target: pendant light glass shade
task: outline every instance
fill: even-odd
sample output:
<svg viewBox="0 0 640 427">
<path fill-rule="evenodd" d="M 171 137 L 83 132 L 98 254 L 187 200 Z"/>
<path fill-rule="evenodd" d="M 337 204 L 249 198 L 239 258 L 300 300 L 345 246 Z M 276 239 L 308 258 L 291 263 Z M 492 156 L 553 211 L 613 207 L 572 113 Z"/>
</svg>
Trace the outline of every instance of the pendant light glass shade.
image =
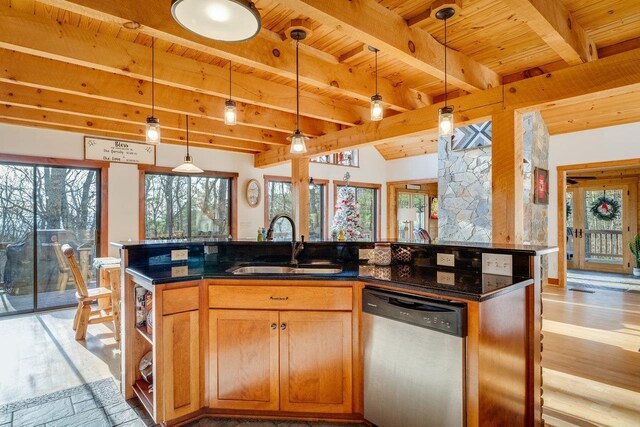
<svg viewBox="0 0 640 427">
<path fill-rule="evenodd" d="M 452 137 L 454 133 L 454 124 L 453 107 L 444 107 L 439 109 L 439 137 Z"/>
<path fill-rule="evenodd" d="M 231 126 L 236 125 L 237 121 L 237 116 L 236 105 L 235 101 L 231 100 L 227 100 L 225 103 L 224 112 L 224 124 Z"/>
<path fill-rule="evenodd" d="M 383 119 L 384 112 L 382 102 L 382 97 L 379 95 L 375 95 L 371 97 L 371 121 L 379 121 Z"/>
<path fill-rule="evenodd" d="M 379 49 L 369 45 L 368 49 L 375 54 L 375 88 L 376 94 L 371 97 L 370 110 L 370 119 L 373 121 L 378 121 L 382 120 L 384 115 L 384 111 L 382 103 L 382 96 L 378 92 L 378 55 Z"/>
<path fill-rule="evenodd" d="M 160 127 L 159 119 L 151 115 L 146 118 L 146 144 L 152 144 L 156 145 L 160 143 L 161 134 Z"/>
<path fill-rule="evenodd" d="M 204 171 L 195 165 L 191 156 L 189 152 L 189 117 L 190 116 L 186 115 L 186 155 L 184 159 L 184 163 L 172 169 L 173 172 L 177 172 L 181 173 L 192 174 L 203 173 Z"/>
<path fill-rule="evenodd" d="M 300 130 L 296 130 L 292 135 L 286 139 L 291 142 L 290 153 L 295 154 L 307 153 L 306 142 L 309 138 L 304 135 Z"/>
<path fill-rule="evenodd" d="M 309 182 L 308 187 L 311 191 L 312 190 L 314 189 L 316 185 L 312 177 L 311 176 Z"/>
<path fill-rule="evenodd" d="M 171 11 L 174 19 L 184 28 L 194 33 L 210 39 L 228 42 L 244 41 L 255 37 L 261 29 L 261 17 L 253 3 L 247 0 L 172 0 Z"/>
</svg>

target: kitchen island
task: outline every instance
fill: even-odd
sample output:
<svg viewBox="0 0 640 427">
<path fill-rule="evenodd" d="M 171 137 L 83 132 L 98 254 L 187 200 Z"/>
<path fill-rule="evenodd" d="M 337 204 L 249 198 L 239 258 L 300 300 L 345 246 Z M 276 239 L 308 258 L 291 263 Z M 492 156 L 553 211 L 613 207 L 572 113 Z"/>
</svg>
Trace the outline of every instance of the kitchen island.
<svg viewBox="0 0 640 427">
<path fill-rule="evenodd" d="M 541 277 L 540 258 L 556 249 L 527 246 L 399 243 L 390 243 L 394 261 L 388 266 L 371 266 L 373 242 L 308 242 L 299 257 L 297 269 L 288 267 L 292 248 L 289 242 L 152 241 L 120 243 L 122 266 L 122 391 L 127 399 L 137 395 L 156 422 L 172 425 L 205 416 L 260 417 L 282 419 L 345 421 L 365 420 L 362 290 L 392 291 L 444 301 L 462 303 L 466 308 L 463 379 L 463 425 L 541 425 Z M 147 300 L 153 309 L 147 319 L 153 328 L 136 326 L 136 293 L 148 292 Z M 153 356 L 153 384 L 151 388 L 138 369 L 139 362 L 149 351 Z M 493 261 L 495 267 L 508 267 L 509 275 L 485 274 Z"/>
</svg>

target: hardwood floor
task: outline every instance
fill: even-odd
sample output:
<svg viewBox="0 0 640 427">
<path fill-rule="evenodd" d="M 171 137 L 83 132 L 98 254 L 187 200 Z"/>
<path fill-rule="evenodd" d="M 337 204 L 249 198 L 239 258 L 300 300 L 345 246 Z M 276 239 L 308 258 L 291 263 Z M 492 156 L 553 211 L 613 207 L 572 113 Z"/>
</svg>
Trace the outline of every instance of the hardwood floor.
<svg viewBox="0 0 640 427">
<path fill-rule="evenodd" d="M 572 291 L 548 285 L 543 292 L 543 308 L 544 312 L 543 329 L 543 360 L 544 418 L 547 424 L 553 426 L 640 426 L 640 293 L 636 291 L 607 290 L 600 288 L 582 288 L 570 286 L 587 292 Z"/>
<path fill-rule="evenodd" d="M 118 384 L 120 377 L 120 352 L 118 343 L 113 338 L 113 326 L 107 323 L 92 325 L 89 329 L 86 341 L 75 341 L 72 326 L 75 309 L 70 309 L 0 318 L 0 405 L 50 393 L 106 378 L 112 377 Z"/>
</svg>

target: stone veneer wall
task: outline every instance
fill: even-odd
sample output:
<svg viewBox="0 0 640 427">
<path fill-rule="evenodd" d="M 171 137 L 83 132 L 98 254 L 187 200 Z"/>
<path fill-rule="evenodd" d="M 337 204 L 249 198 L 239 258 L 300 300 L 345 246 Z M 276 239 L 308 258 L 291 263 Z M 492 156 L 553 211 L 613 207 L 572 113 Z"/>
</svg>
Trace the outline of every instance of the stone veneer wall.
<svg viewBox="0 0 640 427">
<path fill-rule="evenodd" d="M 438 186 L 439 202 L 439 236 L 441 240 L 476 242 L 490 242 L 492 233 L 491 206 L 491 146 L 460 151 L 453 151 L 448 140 L 440 139 L 438 148 L 439 158 Z M 548 241 L 548 206 L 534 204 L 532 189 L 534 167 L 548 168 L 549 133 L 539 112 L 523 115 L 523 142 L 524 158 L 528 161 L 523 164 L 524 180 L 523 202 L 524 206 L 524 224 L 523 237 L 525 243 L 546 245 Z"/>
<path fill-rule="evenodd" d="M 548 216 L 549 212 L 548 205 L 533 204 L 534 167 L 549 169 L 549 161 L 548 157 L 550 136 L 547 128 L 540 113 L 535 112 L 524 115 L 523 120 L 524 137 L 523 142 L 524 158 L 528 161 L 524 165 L 524 189 L 523 193 L 524 213 L 524 227 L 523 240 L 525 244 L 548 245 Z M 542 278 L 546 278 L 548 273 L 547 256 L 542 259 Z"/>
<path fill-rule="evenodd" d="M 449 140 L 440 138 L 438 148 L 438 189 L 439 205 L 438 236 L 440 240 L 448 241 L 491 242 L 491 147 L 474 148 L 461 151 L 453 151 Z"/>
</svg>

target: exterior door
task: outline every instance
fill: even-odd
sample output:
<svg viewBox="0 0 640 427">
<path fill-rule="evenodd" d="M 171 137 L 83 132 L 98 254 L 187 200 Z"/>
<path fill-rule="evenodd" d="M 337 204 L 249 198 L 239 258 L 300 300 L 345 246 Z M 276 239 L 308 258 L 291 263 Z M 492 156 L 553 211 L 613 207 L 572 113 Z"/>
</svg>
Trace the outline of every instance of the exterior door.
<svg viewBox="0 0 640 427">
<path fill-rule="evenodd" d="M 280 409 L 284 411 L 330 413 L 352 413 L 352 323 L 351 312 L 282 312 L 280 314 L 280 365 L 281 375 L 280 384 L 281 400 Z"/>
<path fill-rule="evenodd" d="M 567 266 L 574 269 L 620 273 L 630 273 L 633 266 L 628 244 L 636 233 L 637 227 L 637 212 L 635 208 L 637 199 L 637 185 L 634 181 L 613 182 L 609 180 L 604 180 L 568 187 L 567 196 L 567 206 L 571 206 L 571 214 L 567 214 Z M 612 211 L 617 213 L 613 219 L 609 217 Z"/>
<path fill-rule="evenodd" d="M 210 310 L 209 338 L 210 372 L 210 396 L 209 407 L 214 408 L 278 411 L 279 407 L 279 370 L 278 365 L 279 315 L 277 311 L 241 310 Z"/>
<path fill-rule="evenodd" d="M 405 208 L 415 208 L 415 218 L 411 221 L 404 221 L 399 219 L 397 225 L 397 236 L 404 241 L 409 241 L 414 239 L 413 232 L 413 228 L 422 228 L 428 230 L 429 226 L 428 209 L 429 211 L 429 197 L 427 193 L 417 192 L 397 192 L 397 210 Z M 397 218 L 401 218 L 399 210 Z"/>
</svg>

